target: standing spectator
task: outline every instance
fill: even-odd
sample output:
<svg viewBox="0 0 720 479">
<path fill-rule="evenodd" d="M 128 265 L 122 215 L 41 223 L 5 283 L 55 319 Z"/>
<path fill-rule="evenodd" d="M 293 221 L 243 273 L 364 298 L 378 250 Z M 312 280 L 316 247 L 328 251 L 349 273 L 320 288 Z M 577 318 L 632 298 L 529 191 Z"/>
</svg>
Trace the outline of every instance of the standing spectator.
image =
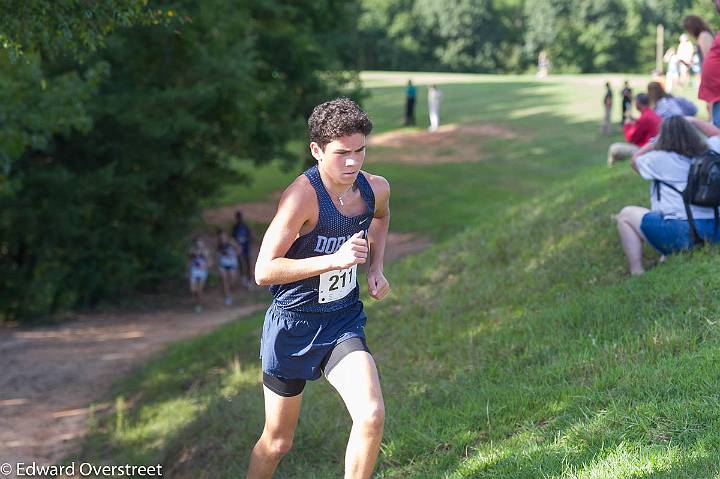
<svg viewBox="0 0 720 479">
<path fill-rule="evenodd" d="M 628 81 L 624 81 L 624 87 L 621 93 L 622 97 L 622 115 L 620 125 L 623 126 L 627 118 L 631 115 L 632 111 L 633 92 L 629 85 Z"/>
<path fill-rule="evenodd" d="M 649 242 L 662 256 L 694 247 L 683 199 L 679 192 L 685 189 L 692 158 L 704 152 L 709 146 L 713 149 L 720 149 L 720 137 L 716 136 L 720 131 L 712 125 L 679 116 L 675 116 L 663 121 L 657 142 L 641 149 L 630 164 L 644 179 L 652 181 L 650 188 L 651 209 L 637 206 L 626 206 L 617 217 L 617 226 L 622 246 L 632 275 L 643 274 L 642 253 L 643 243 Z M 717 242 L 720 238 L 720 231 L 715 232 L 714 208 L 707 208 L 690 205 L 698 234 L 704 241 Z M 709 137 L 707 144 L 689 122 L 695 123 Z"/>
<path fill-rule="evenodd" d="M 242 270 L 241 272 L 243 284 L 246 288 L 250 288 L 252 283 L 252 272 L 253 268 L 250 263 L 250 252 L 253 238 L 251 228 L 243 221 L 243 215 L 241 211 L 235 211 L 235 217 L 236 221 L 232 230 L 232 237 L 240 248 L 240 261 Z"/>
<path fill-rule="evenodd" d="M 628 143 L 613 143 L 608 150 L 607 162 L 609 167 L 619 160 L 629 158 L 642 147 L 658 134 L 662 120 L 650 107 L 649 97 L 645 93 L 641 93 L 636 96 L 635 102 L 636 108 L 640 113 L 640 117 L 636 120 L 629 118 L 626 119 L 624 125 L 624 134 Z"/>
<path fill-rule="evenodd" d="M 189 278 L 190 292 L 194 295 L 196 300 L 195 311 L 199 314 L 203 309 L 203 291 L 208 275 L 208 271 L 211 264 L 211 260 L 209 252 L 203 239 L 198 237 L 194 240 L 193 245 L 188 253 L 189 261 Z"/>
<path fill-rule="evenodd" d="M 613 95 L 610 83 L 607 81 L 605 85 L 606 89 L 605 95 L 603 99 L 604 112 L 604 116 L 602 129 L 602 133 L 606 135 L 610 133 L 611 111 L 612 111 Z"/>
<path fill-rule="evenodd" d="M 677 51 L 680 85 L 684 86 L 688 85 L 690 78 L 690 73 L 695 49 L 687 34 L 681 34 Z"/>
<path fill-rule="evenodd" d="M 429 131 L 433 132 L 437 130 L 439 126 L 439 112 L 441 100 L 443 94 L 434 84 L 430 84 L 428 91 L 428 107 L 430 123 Z"/>
<path fill-rule="evenodd" d="M 683 25 L 687 32 L 696 40 L 699 51 L 700 62 L 701 64 L 709 52 L 713 42 L 714 34 L 707 23 L 701 18 L 694 15 L 689 15 L 683 21 Z"/>
<path fill-rule="evenodd" d="M 720 126 L 720 33 L 715 38 L 707 54 L 704 58 L 701 76 L 701 81 L 698 98 L 711 104 L 712 117 L 712 121 L 715 126 Z M 720 13 L 720 0 L 716 0 L 716 8 Z"/>
<path fill-rule="evenodd" d="M 406 91 L 406 106 L 405 121 L 404 125 L 407 126 L 416 124 L 415 117 L 416 90 L 416 87 L 413 85 L 411 80 L 408 80 Z"/>
<path fill-rule="evenodd" d="M 542 79 L 548 76 L 550 65 L 549 59 L 546 51 L 544 49 L 539 52 L 538 57 L 538 70 L 536 74 L 536 78 Z"/>
<path fill-rule="evenodd" d="M 694 75 L 699 76 L 702 70 L 702 64 L 704 59 L 708 54 L 712 45 L 714 34 L 707 23 L 701 18 L 694 15 L 689 15 L 683 21 L 683 25 L 687 32 L 696 40 L 697 46 L 696 54 L 693 57 L 693 61 L 692 70 Z M 711 115 L 711 105 L 707 104 L 708 113 Z"/>
<path fill-rule="evenodd" d="M 663 58 L 663 60 L 667 65 L 665 80 L 665 88 L 668 92 L 672 92 L 672 90 L 679 77 L 679 58 L 674 47 L 670 47 L 666 52 Z"/>
</svg>

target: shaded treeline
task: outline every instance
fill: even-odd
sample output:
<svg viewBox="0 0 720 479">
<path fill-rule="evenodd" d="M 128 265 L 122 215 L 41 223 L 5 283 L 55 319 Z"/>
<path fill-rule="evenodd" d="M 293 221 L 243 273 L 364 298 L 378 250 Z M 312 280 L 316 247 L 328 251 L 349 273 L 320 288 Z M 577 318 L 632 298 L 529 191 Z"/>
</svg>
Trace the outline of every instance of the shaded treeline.
<svg viewBox="0 0 720 479">
<path fill-rule="evenodd" d="M 203 203 L 229 181 L 243 181 L 231 166 L 238 161 L 261 162 L 295 157 L 287 144 L 303 135 L 305 119 L 313 105 L 340 92 L 357 93 L 357 75 L 348 72 L 347 44 L 329 39 L 343 38 L 345 23 L 328 21 L 328 17 L 353 18 L 356 4 L 329 0 L 251 0 L 231 3 L 223 0 L 156 2 L 125 0 L 108 9 L 109 2 L 60 2 L 33 0 L 0 6 L 0 35 L 7 45 L 0 53 L 0 267 L 0 320 L 31 318 L 65 308 L 88 305 L 180 272 L 188 235 Z"/>
</svg>

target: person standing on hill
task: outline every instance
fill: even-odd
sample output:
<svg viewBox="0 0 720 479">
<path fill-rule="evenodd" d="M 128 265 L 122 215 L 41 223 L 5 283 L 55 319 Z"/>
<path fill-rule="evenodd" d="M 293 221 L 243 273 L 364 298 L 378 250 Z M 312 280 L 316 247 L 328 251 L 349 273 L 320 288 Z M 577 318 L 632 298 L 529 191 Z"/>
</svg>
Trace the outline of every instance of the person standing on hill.
<svg viewBox="0 0 720 479">
<path fill-rule="evenodd" d="M 603 120 L 602 133 L 606 135 L 610 133 L 611 119 L 611 115 L 613 99 L 613 94 L 611 86 L 609 82 L 605 83 L 606 90 L 605 94 L 603 98 L 604 116 Z"/>
<path fill-rule="evenodd" d="M 391 288 L 383 272 L 383 258 L 390 217 L 388 183 L 384 178 L 361 171 L 365 157 L 366 140 L 373 127 L 366 113 L 352 100 L 341 98 L 316 106 L 308 120 L 310 149 L 317 163 L 294 181 L 282 194 L 277 211 L 263 239 L 255 270 L 257 285 L 269 285 L 274 300 L 266 313 L 261 342 L 261 351 L 265 404 L 265 427 L 252 452 L 247 477 L 251 479 L 269 478 L 291 446 L 300 411 L 303 390 L 308 380 L 316 380 L 323 374 L 343 399 L 353 423 L 345 455 L 345 478 L 365 479 L 371 476 L 378 455 L 384 427 L 384 403 L 375 362 L 367 347 L 364 329 L 367 320 L 359 297 L 358 264 L 367 264 L 367 281 L 370 297 L 383 300 Z"/>
<path fill-rule="evenodd" d="M 679 71 L 679 75 L 680 85 L 685 86 L 689 84 L 691 70 L 695 48 L 687 34 L 682 34 L 680 37 L 677 52 Z"/>
<path fill-rule="evenodd" d="M 408 83 L 406 89 L 406 108 L 404 126 L 416 125 L 415 116 L 416 90 L 416 87 L 413 85 L 412 80 L 408 80 Z"/>
<path fill-rule="evenodd" d="M 550 67 L 550 63 L 547 52 L 544 49 L 539 52 L 538 57 L 538 69 L 536 74 L 536 78 L 541 79 L 548 77 Z"/>
<path fill-rule="evenodd" d="M 433 132 L 437 130 L 439 126 L 439 115 L 440 105 L 442 98 L 442 93 L 434 84 L 430 84 L 428 91 L 428 108 L 430 123 L 429 131 Z"/>
<path fill-rule="evenodd" d="M 712 116 L 712 121 L 714 125 L 720 127 L 720 32 L 715 38 L 707 54 L 703 60 L 700 89 L 698 95 L 699 99 L 705 101 L 711 106 Z M 716 0 L 715 5 L 720 14 L 720 0 Z"/>
<path fill-rule="evenodd" d="M 672 92 L 673 89 L 679 77 L 679 58 L 674 47 L 670 47 L 666 52 L 662 60 L 667 64 L 667 68 L 665 78 L 665 88 L 667 92 Z"/>
<path fill-rule="evenodd" d="M 624 81 L 624 87 L 621 92 L 622 98 L 622 115 L 620 125 L 623 126 L 628 118 L 632 112 L 633 92 L 629 85 L 628 81 Z"/>
<path fill-rule="evenodd" d="M 706 56 L 707 56 L 713 43 L 714 35 L 710 27 L 700 16 L 690 15 L 683 20 L 683 25 L 686 30 L 697 42 L 701 65 Z"/>
</svg>

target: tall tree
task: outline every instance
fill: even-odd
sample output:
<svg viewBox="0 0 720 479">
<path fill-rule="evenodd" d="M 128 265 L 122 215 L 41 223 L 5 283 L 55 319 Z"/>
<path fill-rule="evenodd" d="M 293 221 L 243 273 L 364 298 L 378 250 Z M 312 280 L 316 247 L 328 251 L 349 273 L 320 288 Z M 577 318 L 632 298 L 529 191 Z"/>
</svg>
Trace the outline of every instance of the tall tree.
<svg viewBox="0 0 720 479">
<path fill-rule="evenodd" d="M 227 181 L 241 181 L 229 166 L 235 161 L 266 161 L 293 156 L 286 144 L 304 134 L 304 120 L 313 105 L 343 91 L 357 76 L 346 71 L 347 45 L 328 41 L 352 30 L 353 2 L 254 0 L 230 7 L 224 0 L 182 1 L 152 5 L 166 20 L 118 30 L 103 39 L 105 46 L 92 55 L 75 56 L 27 54 L 0 73 L 0 83 L 9 85 L 3 119 L 13 126 L 0 147 L 8 166 L 0 184 L 0 317 L 21 317 L 92 302 L 178 270 L 183 261 L 183 245 L 198 207 Z"/>
</svg>

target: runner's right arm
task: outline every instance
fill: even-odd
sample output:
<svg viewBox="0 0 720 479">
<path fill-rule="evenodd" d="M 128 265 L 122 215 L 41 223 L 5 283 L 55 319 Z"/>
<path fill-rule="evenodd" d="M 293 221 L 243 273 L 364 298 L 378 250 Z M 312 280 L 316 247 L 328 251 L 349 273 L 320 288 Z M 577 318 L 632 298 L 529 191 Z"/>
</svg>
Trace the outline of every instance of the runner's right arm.
<svg viewBox="0 0 720 479">
<path fill-rule="evenodd" d="M 286 189 L 280 200 L 277 212 L 263 238 L 255 268 L 255 280 L 257 284 L 263 286 L 289 283 L 316 276 L 328 271 L 344 269 L 356 264 L 366 263 L 368 252 L 367 242 L 362 236 L 362 231 L 343 244 L 337 253 L 301 259 L 290 259 L 284 257 L 304 227 L 310 224 L 319 215 L 315 190 L 301 177 Z"/>
</svg>

